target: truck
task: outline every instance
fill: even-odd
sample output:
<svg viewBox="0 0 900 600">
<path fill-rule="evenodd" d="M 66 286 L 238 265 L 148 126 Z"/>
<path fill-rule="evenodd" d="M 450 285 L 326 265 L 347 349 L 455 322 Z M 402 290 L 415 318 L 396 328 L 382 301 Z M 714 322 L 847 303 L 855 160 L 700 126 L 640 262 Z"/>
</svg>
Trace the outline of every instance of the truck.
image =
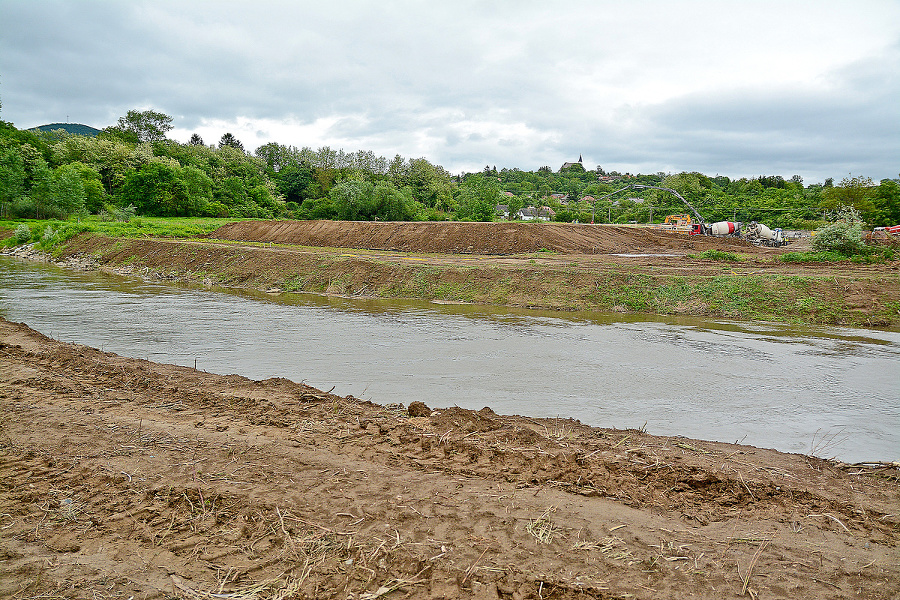
<svg viewBox="0 0 900 600">
<path fill-rule="evenodd" d="M 787 244 L 781 228 L 777 228 L 773 229 L 763 224 L 760 224 L 755 221 L 751 221 L 746 230 L 746 239 L 755 245 L 760 246 L 776 247 Z"/>
<path fill-rule="evenodd" d="M 872 232 L 867 233 L 865 237 L 867 243 L 895 245 L 900 241 L 900 225 L 893 225 L 895 226 L 883 227 L 875 227 Z"/>
<path fill-rule="evenodd" d="M 699 223 L 693 224 L 690 235 L 707 235 L 719 237 L 739 237 L 741 232 L 742 222 L 719 221 L 711 224 Z"/>
</svg>

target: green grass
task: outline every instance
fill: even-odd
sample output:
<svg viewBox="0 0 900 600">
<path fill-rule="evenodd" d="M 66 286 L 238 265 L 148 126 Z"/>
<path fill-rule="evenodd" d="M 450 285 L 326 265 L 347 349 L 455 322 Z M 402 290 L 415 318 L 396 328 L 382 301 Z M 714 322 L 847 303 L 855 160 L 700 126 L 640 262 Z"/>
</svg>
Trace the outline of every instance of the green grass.
<svg viewBox="0 0 900 600">
<path fill-rule="evenodd" d="M 178 238 L 190 238 L 203 236 L 227 223 L 234 222 L 240 219 L 137 217 L 128 222 L 101 221 L 96 217 L 90 217 L 79 222 L 73 221 L 43 220 L 0 220 L 0 228 L 14 230 L 21 223 L 26 223 L 32 230 L 32 242 L 37 242 L 40 249 L 46 251 L 80 233 L 89 232 L 110 237 L 130 238 L 149 237 Z M 17 245 L 14 237 L 4 241 L 5 246 Z"/>
<path fill-rule="evenodd" d="M 735 262 L 743 260 L 740 256 L 735 253 L 712 249 L 708 249 L 699 254 L 690 255 L 691 258 L 730 262 Z"/>
<path fill-rule="evenodd" d="M 456 282 L 452 283 L 443 283 L 436 286 L 432 293 L 435 298 L 448 301 L 474 302 L 475 296 L 474 292 L 465 283 Z"/>
<path fill-rule="evenodd" d="M 829 304 L 820 292 L 821 282 L 809 277 L 758 275 L 724 275 L 695 279 L 679 277 L 657 278 L 642 274 L 622 274 L 597 283 L 596 290 L 588 297 L 601 309 L 620 307 L 629 311 L 662 314 L 683 314 L 716 315 L 730 318 L 820 322 L 836 322 L 845 311 L 843 306 Z"/>
<path fill-rule="evenodd" d="M 779 260 L 790 263 L 797 262 L 835 262 L 849 259 L 848 257 L 840 253 L 831 251 L 806 251 L 804 252 L 790 252 L 780 255 Z"/>
<path fill-rule="evenodd" d="M 872 246 L 866 248 L 865 252 L 849 255 L 834 251 L 819 251 L 789 252 L 780 256 L 778 259 L 784 262 L 832 262 L 849 261 L 859 264 L 868 264 L 885 262 L 894 260 L 896 257 L 896 252 L 894 248 L 883 246 Z"/>
</svg>

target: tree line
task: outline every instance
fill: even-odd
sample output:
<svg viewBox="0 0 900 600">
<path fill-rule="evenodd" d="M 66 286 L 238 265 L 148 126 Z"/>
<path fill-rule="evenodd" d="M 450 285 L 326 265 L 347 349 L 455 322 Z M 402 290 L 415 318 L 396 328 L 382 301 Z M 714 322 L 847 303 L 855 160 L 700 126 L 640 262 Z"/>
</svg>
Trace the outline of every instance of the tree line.
<svg viewBox="0 0 900 600">
<path fill-rule="evenodd" d="M 886 178 L 877 183 L 866 177 L 849 175 L 836 184 L 833 180 L 806 186 L 798 175 L 786 180 L 779 176 L 735 179 L 692 173 L 636 175 L 586 168 L 579 162 L 554 171 L 548 165 L 533 171 L 486 166 L 481 172 L 454 175 L 424 158 L 406 159 L 398 155 L 389 160 L 370 151 L 348 153 L 325 146 L 316 150 L 270 142 L 248 152 L 234 135 L 226 132 L 216 144 L 207 145 L 196 132 L 186 144 L 167 139 L 173 118 L 158 111 L 130 111 L 94 137 L 66 133 L 22 130 L 0 120 L 0 216 L 11 218 L 64 218 L 74 215 L 126 215 L 368 220 L 496 220 L 498 205 L 504 205 L 513 219 L 519 209 L 529 206 L 552 208 L 554 220 L 604 223 L 659 222 L 667 215 L 686 212 L 686 207 L 673 195 L 657 189 L 629 189 L 627 194 L 613 194 L 628 184 L 641 184 L 674 189 L 696 207 L 705 220 L 755 220 L 786 228 L 816 228 L 843 207 L 853 207 L 870 226 L 900 224 L 900 181 Z"/>
</svg>

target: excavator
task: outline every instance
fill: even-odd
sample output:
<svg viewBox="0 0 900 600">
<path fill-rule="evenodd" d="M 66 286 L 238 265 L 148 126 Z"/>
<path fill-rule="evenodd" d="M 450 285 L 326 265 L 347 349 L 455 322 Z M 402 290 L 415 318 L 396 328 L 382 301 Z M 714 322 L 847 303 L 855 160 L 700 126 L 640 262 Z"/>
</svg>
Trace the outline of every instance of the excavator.
<svg viewBox="0 0 900 600">
<path fill-rule="evenodd" d="M 692 221 L 690 215 L 684 214 L 677 215 L 668 215 L 665 219 L 663 225 L 682 226 L 687 226 L 691 225 Z"/>
<path fill-rule="evenodd" d="M 689 233 L 693 230 L 692 226 L 694 223 L 692 217 L 688 214 L 675 214 L 666 216 L 663 223 L 651 225 L 654 229 L 671 232 L 685 233 Z"/>
</svg>

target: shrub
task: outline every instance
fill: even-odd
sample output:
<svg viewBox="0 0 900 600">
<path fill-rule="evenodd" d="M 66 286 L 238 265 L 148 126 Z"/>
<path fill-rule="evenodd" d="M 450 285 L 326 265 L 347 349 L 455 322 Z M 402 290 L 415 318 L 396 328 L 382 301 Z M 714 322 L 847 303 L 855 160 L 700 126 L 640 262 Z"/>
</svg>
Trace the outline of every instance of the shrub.
<svg viewBox="0 0 900 600">
<path fill-rule="evenodd" d="M 836 221 L 825 227 L 817 233 L 812 242 L 814 249 L 826 252 L 837 252 L 847 256 L 866 253 L 866 248 L 863 236 L 862 221 L 858 211 L 850 207 L 844 207 L 840 212 Z"/>
<path fill-rule="evenodd" d="M 204 206 L 201 212 L 202 216 L 222 218 L 231 216 L 229 208 L 221 202 L 215 201 L 209 203 Z"/>
<path fill-rule="evenodd" d="M 24 223 L 20 223 L 15 230 L 14 237 L 18 244 L 22 244 L 26 243 L 30 241 L 32 237 L 32 233 L 30 227 Z"/>
<path fill-rule="evenodd" d="M 888 262 L 895 260 L 896 254 L 893 248 L 887 247 L 866 247 L 864 251 L 850 256 L 844 254 L 836 251 L 822 251 L 790 252 L 783 254 L 778 257 L 779 261 L 792 263 L 797 262 L 837 262 L 850 260 L 851 262 L 859 264 L 868 264 Z"/>
<path fill-rule="evenodd" d="M 101 222 L 111 222 L 113 221 L 127 223 L 135 216 L 136 212 L 134 204 L 130 204 L 124 208 L 113 205 L 105 205 L 103 209 L 98 213 L 99 218 Z"/>
</svg>

